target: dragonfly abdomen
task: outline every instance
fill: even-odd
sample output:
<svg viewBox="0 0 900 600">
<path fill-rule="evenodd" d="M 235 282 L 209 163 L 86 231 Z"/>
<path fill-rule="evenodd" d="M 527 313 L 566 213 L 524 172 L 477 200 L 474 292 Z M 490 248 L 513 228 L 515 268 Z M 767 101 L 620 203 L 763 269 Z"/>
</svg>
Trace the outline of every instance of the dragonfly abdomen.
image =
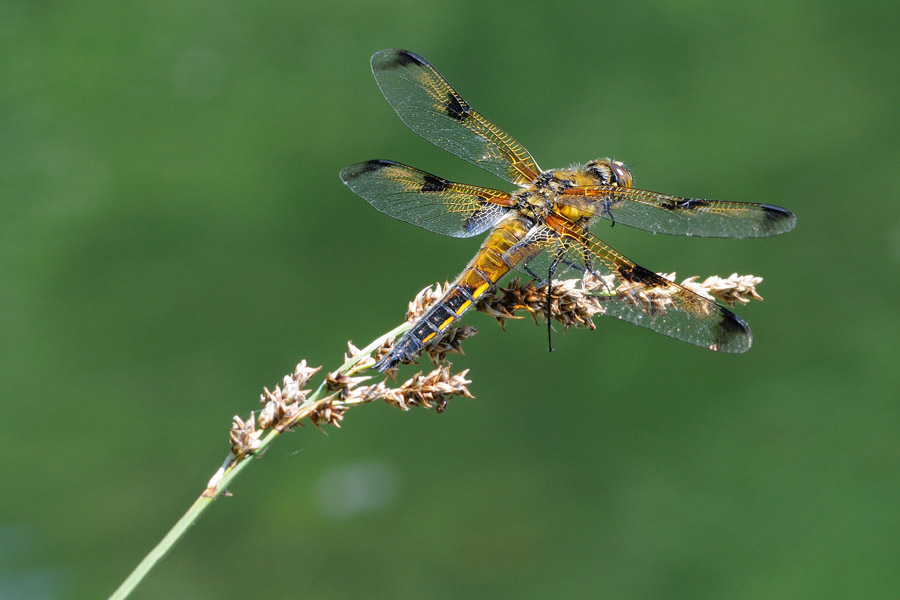
<svg viewBox="0 0 900 600">
<path fill-rule="evenodd" d="M 492 282 L 476 269 L 467 269 L 439 302 L 430 308 L 396 344 L 389 354 L 376 364 L 375 368 L 381 371 L 393 367 L 399 362 L 418 355 L 425 346 L 443 333 L 471 307 L 484 292 L 491 288 Z M 475 280 L 480 282 L 476 286 L 460 283 L 464 279 L 470 281 Z"/>
<path fill-rule="evenodd" d="M 507 221 L 492 232 L 485 241 L 477 254 L 441 299 L 425 313 L 401 339 L 387 356 L 381 359 L 374 367 L 380 371 L 393 367 L 399 362 L 415 356 L 429 343 L 435 340 L 456 321 L 506 274 L 513 265 L 509 265 L 503 257 L 507 250 L 523 238 L 530 227 L 530 223 L 524 219 L 514 218 Z"/>
</svg>

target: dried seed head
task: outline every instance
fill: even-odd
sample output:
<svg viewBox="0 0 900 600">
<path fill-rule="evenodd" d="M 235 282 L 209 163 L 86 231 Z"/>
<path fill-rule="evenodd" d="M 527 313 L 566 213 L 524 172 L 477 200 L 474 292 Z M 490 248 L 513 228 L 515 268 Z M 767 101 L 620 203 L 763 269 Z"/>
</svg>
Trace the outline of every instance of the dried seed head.
<svg viewBox="0 0 900 600">
<path fill-rule="evenodd" d="M 705 303 L 686 304 L 684 295 L 679 295 L 674 273 L 661 275 L 673 284 L 649 287 L 635 283 L 624 282 L 612 275 L 597 277 L 587 273 L 582 279 L 554 280 L 550 286 L 550 319 L 563 324 L 566 329 L 573 326 L 594 329 L 593 316 L 604 313 L 609 302 L 624 302 L 639 307 L 651 315 L 662 315 L 677 302 L 680 309 L 706 313 L 710 306 Z M 505 288 L 499 288 L 496 294 L 485 298 L 478 304 L 478 309 L 496 318 L 501 326 L 519 310 L 527 311 L 536 321 L 547 319 L 547 283 L 523 282 L 515 277 Z M 680 285 L 709 300 L 718 300 L 731 305 L 762 299 L 755 288 L 763 279 L 751 275 L 741 276 L 734 274 L 728 278 L 710 277 L 700 283 L 695 276 L 684 280 Z"/>
<path fill-rule="evenodd" d="M 270 428 L 275 423 L 277 416 L 276 407 L 276 403 L 272 402 L 267 402 L 257 417 L 257 421 L 260 429 L 265 430 Z"/>
<path fill-rule="evenodd" d="M 248 421 L 244 421 L 237 416 L 233 417 L 232 429 L 230 433 L 231 451 L 237 461 L 256 451 L 260 445 L 260 438 L 262 431 L 256 429 L 255 421 L 252 413 Z"/>
<path fill-rule="evenodd" d="M 347 362 L 356 357 L 360 354 L 360 349 L 353 344 L 349 339 L 347 343 L 348 348 L 348 352 L 344 354 L 344 362 Z"/>
<path fill-rule="evenodd" d="M 499 288 L 498 293 L 478 305 L 479 310 L 495 317 L 502 327 L 506 319 L 515 317 L 515 311 L 526 310 L 536 322 L 546 318 L 548 284 L 531 281 L 524 283 L 518 278 L 513 278 L 506 287 Z M 604 310 L 598 303 L 591 301 L 580 280 L 573 280 L 553 281 L 550 285 L 550 318 L 563 324 L 566 329 L 573 326 L 594 329 L 594 324 L 590 318 Z"/>
<path fill-rule="evenodd" d="M 439 282 L 436 282 L 434 286 L 430 286 L 422 289 L 410 303 L 406 317 L 406 321 L 411 322 L 416 320 L 423 316 L 428 309 L 442 298 L 450 285 L 445 281 L 443 288 Z"/>
<path fill-rule="evenodd" d="M 283 429 L 286 423 L 292 423 L 297 413 L 297 407 L 305 402 L 310 390 L 303 388 L 312 376 L 319 371 L 322 367 L 308 367 L 304 359 L 295 369 L 293 373 L 284 377 L 282 386 L 277 386 L 271 391 L 266 387 L 259 401 L 264 405 L 258 419 L 258 425 L 261 430 L 266 430 L 273 427 Z"/>
<path fill-rule="evenodd" d="M 409 379 L 396 390 L 398 393 L 384 399 L 404 410 L 408 410 L 409 406 L 421 406 L 435 411 L 439 413 L 444 411 L 451 396 L 462 396 L 473 398 L 466 385 L 472 382 L 466 379 L 467 369 L 456 375 L 450 375 L 449 365 L 434 370 L 427 375 L 416 374 L 413 378 Z"/>
<path fill-rule="evenodd" d="M 474 326 L 466 326 L 458 327 L 454 326 L 449 328 L 446 332 L 435 341 L 426 346 L 425 351 L 429 356 L 436 367 L 444 362 L 447 354 L 454 353 L 464 354 L 461 345 L 462 341 L 475 335 L 479 332 Z"/>
<path fill-rule="evenodd" d="M 336 402 L 334 398 L 329 398 L 319 404 L 315 410 L 311 411 L 308 417 L 311 422 L 321 431 L 321 424 L 330 424 L 339 429 L 344 414 L 349 408 L 342 403 Z"/>
<path fill-rule="evenodd" d="M 675 296 L 678 292 L 678 287 L 671 278 L 674 274 L 670 275 L 660 274 L 663 278 L 673 283 L 670 285 L 649 287 L 639 282 L 635 283 L 623 281 L 613 291 L 612 295 L 624 303 L 637 307 L 651 316 L 664 315 L 667 309 L 673 304 Z"/>
<path fill-rule="evenodd" d="M 747 275 L 740 276 L 735 272 L 729 277 L 724 279 L 717 276 L 708 277 L 701 285 L 711 294 L 720 300 L 732 306 L 738 303 L 745 304 L 753 300 L 763 300 L 762 296 L 756 291 L 756 286 L 763 281 L 762 277 Z"/>
<path fill-rule="evenodd" d="M 333 392 L 337 392 L 337 396 L 341 398 L 345 397 L 349 389 L 352 389 L 360 383 L 369 379 L 369 376 L 351 377 L 339 372 L 329 373 L 326 377 L 326 389 Z"/>
<path fill-rule="evenodd" d="M 296 366 L 292 375 L 285 377 L 285 380 L 290 379 L 296 382 L 297 386 L 301 388 L 306 385 L 311 377 L 321 370 L 321 366 L 317 367 L 309 367 L 305 359 L 304 359 Z"/>
</svg>

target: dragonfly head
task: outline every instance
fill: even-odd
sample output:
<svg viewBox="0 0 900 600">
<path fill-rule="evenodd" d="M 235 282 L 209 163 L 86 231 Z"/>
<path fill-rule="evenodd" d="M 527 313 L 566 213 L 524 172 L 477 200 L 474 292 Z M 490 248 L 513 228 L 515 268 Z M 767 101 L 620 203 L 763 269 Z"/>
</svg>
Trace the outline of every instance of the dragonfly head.
<svg viewBox="0 0 900 600">
<path fill-rule="evenodd" d="M 621 187 L 631 187 L 633 179 L 631 172 L 624 163 L 606 158 L 593 160 L 589 162 L 585 165 L 585 172 L 594 179 L 601 185 L 609 185 Z"/>
</svg>

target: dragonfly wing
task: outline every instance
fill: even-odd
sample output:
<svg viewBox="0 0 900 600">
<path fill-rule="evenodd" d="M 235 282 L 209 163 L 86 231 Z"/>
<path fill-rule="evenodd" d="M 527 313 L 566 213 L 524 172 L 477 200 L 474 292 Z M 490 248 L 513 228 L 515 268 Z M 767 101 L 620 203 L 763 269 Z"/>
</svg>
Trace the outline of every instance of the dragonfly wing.
<svg viewBox="0 0 900 600">
<path fill-rule="evenodd" d="M 402 50 L 383 50 L 372 55 L 371 65 L 374 76 L 384 96 L 407 126 L 421 136 L 439 147 L 512 183 L 520 185 L 535 181 L 541 170 L 526 149 L 508 134 L 469 106 L 431 64 L 414 53 Z"/>
<path fill-rule="evenodd" d="M 585 276 L 602 314 L 618 318 L 687 343 L 726 353 L 743 353 L 751 347 L 752 335 L 748 325 L 730 310 L 634 263 L 594 236 L 580 231 L 569 222 L 551 215 L 544 224 L 536 225 L 523 240 L 511 248 L 503 257 L 521 271 L 545 279 L 554 265 L 558 271 L 573 269 Z"/>
<path fill-rule="evenodd" d="M 341 171 L 341 178 L 345 184 L 379 211 L 394 218 L 440 234 L 460 238 L 471 237 L 487 231 L 509 213 L 510 194 L 502 191 L 453 182 L 409 166 L 386 160 L 373 160 L 349 166 Z"/>
<path fill-rule="evenodd" d="M 560 204 L 569 205 L 610 220 L 616 224 L 621 224 L 655 233 L 703 237 L 742 238 L 771 237 L 792 231 L 796 223 L 796 217 L 789 210 L 773 205 L 723 201 L 680 197 L 632 188 L 611 186 L 593 186 L 589 187 L 575 187 L 564 190 L 558 198 Z"/>
</svg>

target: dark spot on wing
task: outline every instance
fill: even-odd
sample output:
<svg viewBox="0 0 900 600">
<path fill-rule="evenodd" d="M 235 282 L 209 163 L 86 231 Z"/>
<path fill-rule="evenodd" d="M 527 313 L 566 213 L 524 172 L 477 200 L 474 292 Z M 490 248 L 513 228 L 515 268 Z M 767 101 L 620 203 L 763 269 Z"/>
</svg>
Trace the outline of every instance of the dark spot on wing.
<svg viewBox="0 0 900 600">
<path fill-rule="evenodd" d="M 792 212 L 786 209 L 777 206 L 765 204 L 761 204 L 760 206 L 763 211 L 767 221 L 770 222 L 779 222 L 788 219 L 793 219 L 794 216 Z"/>
<path fill-rule="evenodd" d="M 470 233 L 480 230 L 486 217 L 485 210 L 485 206 L 487 202 L 485 198 L 480 196 L 476 196 L 482 208 L 474 210 L 465 220 L 463 226 L 463 230 Z"/>
<path fill-rule="evenodd" d="M 733 345 L 734 340 L 738 338 L 751 335 L 748 325 L 732 311 L 720 306 L 722 318 L 715 332 L 715 343 L 716 349 L 722 349 L 726 350 Z M 747 346 L 749 349 L 749 341 Z"/>
<path fill-rule="evenodd" d="M 424 177 L 424 182 L 421 188 L 421 192 L 444 192 L 450 187 L 451 183 L 447 180 L 427 173 Z"/>
<path fill-rule="evenodd" d="M 399 164 L 388 160 L 379 159 L 364 162 L 349 166 L 343 169 L 340 173 L 341 179 L 346 182 L 361 176 L 381 169 Z"/>
<path fill-rule="evenodd" d="M 711 203 L 709 200 L 693 198 L 685 198 L 661 204 L 661 207 L 670 210 L 680 209 L 685 210 L 695 210 L 709 206 Z"/>
<path fill-rule="evenodd" d="M 449 117 L 457 121 L 461 122 L 465 119 L 470 107 L 460 98 L 451 92 L 448 92 L 446 102 L 444 106 L 445 114 Z"/>
<path fill-rule="evenodd" d="M 632 284 L 653 285 L 660 285 L 667 286 L 670 282 L 667 280 L 647 269 L 638 265 L 633 265 L 629 267 L 623 267 L 618 270 L 619 276 L 624 280 Z"/>
<path fill-rule="evenodd" d="M 427 61 L 414 53 L 404 50 L 396 50 L 391 56 L 389 61 L 385 62 L 383 66 L 389 68 L 404 67 L 410 64 L 416 64 L 424 66 L 430 65 Z"/>
<path fill-rule="evenodd" d="M 759 207 L 763 214 L 763 219 L 760 225 L 765 235 L 776 235 L 792 231 L 796 223 L 796 216 L 790 211 L 781 207 L 767 204 L 760 204 Z"/>
<path fill-rule="evenodd" d="M 395 166 L 399 164 L 394 161 L 383 159 L 378 159 L 374 160 L 371 160 L 361 164 L 360 174 L 372 172 L 386 167 Z"/>
</svg>

